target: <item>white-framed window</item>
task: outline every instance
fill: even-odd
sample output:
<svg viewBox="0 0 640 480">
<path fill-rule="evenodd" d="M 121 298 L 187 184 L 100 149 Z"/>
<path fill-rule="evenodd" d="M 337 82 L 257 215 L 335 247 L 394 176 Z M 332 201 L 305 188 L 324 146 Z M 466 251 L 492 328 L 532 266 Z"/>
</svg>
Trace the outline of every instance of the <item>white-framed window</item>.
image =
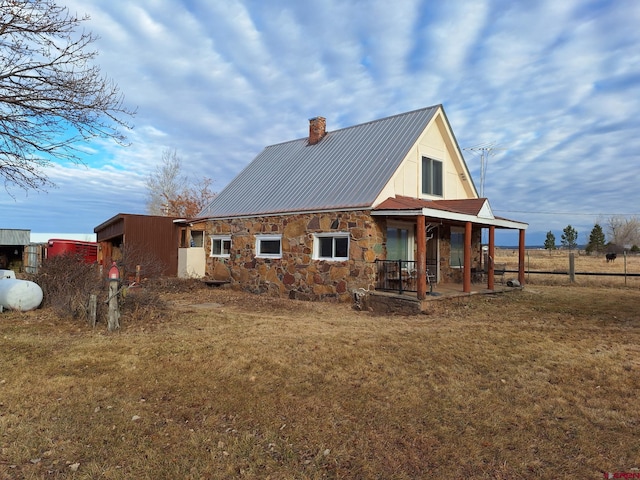
<svg viewBox="0 0 640 480">
<path fill-rule="evenodd" d="M 387 227 L 386 236 L 387 260 L 414 260 L 414 225 L 410 223 L 389 221 Z"/>
<path fill-rule="evenodd" d="M 211 235 L 211 248 L 210 257 L 230 257 L 231 237 L 229 236 L 221 236 Z"/>
<path fill-rule="evenodd" d="M 422 157 L 422 193 L 426 195 L 443 196 L 443 162 L 426 157 Z"/>
<path fill-rule="evenodd" d="M 256 258 L 282 258 L 282 235 L 256 235 Z"/>
<path fill-rule="evenodd" d="M 314 234 L 313 255 L 313 259 L 320 260 L 328 260 L 341 261 L 348 260 L 349 256 L 349 248 L 350 236 L 348 232 L 332 232 L 330 233 L 320 233 Z"/>
<path fill-rule="evenodd" d="M 454 267 L 462 268 L 464 265 L 464 243 L 465 229 L 461 227 L 451 227 L 450 252 L 450 266 L 456 268 Z"/>
</svg>

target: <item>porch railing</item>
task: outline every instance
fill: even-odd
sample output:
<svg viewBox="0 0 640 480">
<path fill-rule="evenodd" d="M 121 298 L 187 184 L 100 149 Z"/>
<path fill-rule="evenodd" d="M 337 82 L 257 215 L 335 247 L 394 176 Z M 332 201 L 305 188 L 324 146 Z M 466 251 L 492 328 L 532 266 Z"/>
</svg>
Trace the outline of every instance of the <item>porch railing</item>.
<svg viewBox="0 0 640 480">
<path fill-rule="evenodd" d="M 409 292 L 417 292 L 417 268 L 416 261 L 404 260 L 376 260 L 377 273 L 376 284 L 376 289 L 386 291 L 397 291 L 398 293 Z"/>
</svg>

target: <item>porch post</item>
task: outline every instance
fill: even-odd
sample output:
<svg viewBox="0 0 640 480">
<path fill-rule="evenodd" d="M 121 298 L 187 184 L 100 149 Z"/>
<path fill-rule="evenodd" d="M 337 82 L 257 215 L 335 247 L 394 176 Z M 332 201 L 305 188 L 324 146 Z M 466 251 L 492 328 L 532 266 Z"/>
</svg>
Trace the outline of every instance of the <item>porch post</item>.
<svg viewBox="0 0 640 480">
<path fill-rule="evenodd" d="M 426 270 L 426 224 L 424 215 L 417 215 L 417 230 L 416 234 L 417 248 L 417 256 L 416 260 L 417 266 L 417 297 L 420 301 L 426 298 L 427 285 Z"/>
<path fill-rule="evenodd" d="M 464 245 L 464 254 L 463 277 L 463 293 L 471 293 L 471 248 L 472 226 L 471 222 L 466 222 L 465 226 Z"/>
<path fill-rule="evenodd" d="M 520 228 L 519 233 L 519 259 L 518 278 L 518 282 L 524 287 L 525 279 L 525 230 Z"/>
<path fill-rule="evenodd" d="M 490 290 L 494 290 L 495 286 L 494 277 L 494 268 L 495 264 L 494 260 L 495 250 L 495 227 L 490 225 L 489 230 L 489 241 L 488 252 L 487 265 L 488 269 L 487 272 L 487 277 L 488 281 L 487 288 Z"/>
</svg>

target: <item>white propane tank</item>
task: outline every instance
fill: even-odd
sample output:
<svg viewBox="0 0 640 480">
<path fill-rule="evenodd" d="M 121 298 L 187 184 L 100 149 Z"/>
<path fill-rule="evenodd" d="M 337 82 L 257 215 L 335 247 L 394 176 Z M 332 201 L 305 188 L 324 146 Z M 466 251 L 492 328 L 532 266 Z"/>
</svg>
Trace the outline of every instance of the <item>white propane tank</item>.
<svg viewBox="0 0 640 480">
<path fill-rule="evenodd" d="M 7 277 L 0 274 L 0 311 L 4 308 L 8 309 L 24 311 L 32 310 L 36 308 L 41 304 L 43 297 L 43 293 L 41 287 L 34 282 Z"/>
</svg>

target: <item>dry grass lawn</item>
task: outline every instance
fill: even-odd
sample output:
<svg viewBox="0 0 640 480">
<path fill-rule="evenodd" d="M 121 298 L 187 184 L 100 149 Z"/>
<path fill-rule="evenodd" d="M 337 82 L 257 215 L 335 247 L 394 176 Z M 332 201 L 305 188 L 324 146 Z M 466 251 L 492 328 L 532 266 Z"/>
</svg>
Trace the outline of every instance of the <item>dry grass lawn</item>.
<svg viewBox="0 0 640 480">
<path fill-rule="evenodd" d="M 55 317 L 47 310 L 0 314 L 0 479 L 239 479 L 404 479 L 433 478 L 454 479 L 603 478 L 604 472 L 634 472 L 640 465 L 640 291 L 636 288 L 531 285 L 523 290 L 495 296 L 477 296 L 433 302 L 431 314 L 415 316 L 377 316 L 339 304 L 301 302 L 257 296 L 221 289 L 195 289 L 189 293 L 165 294 L 170 307 L 152 320 L 121 318 L 122 330 L 116 333 Z"/>
</svg>

